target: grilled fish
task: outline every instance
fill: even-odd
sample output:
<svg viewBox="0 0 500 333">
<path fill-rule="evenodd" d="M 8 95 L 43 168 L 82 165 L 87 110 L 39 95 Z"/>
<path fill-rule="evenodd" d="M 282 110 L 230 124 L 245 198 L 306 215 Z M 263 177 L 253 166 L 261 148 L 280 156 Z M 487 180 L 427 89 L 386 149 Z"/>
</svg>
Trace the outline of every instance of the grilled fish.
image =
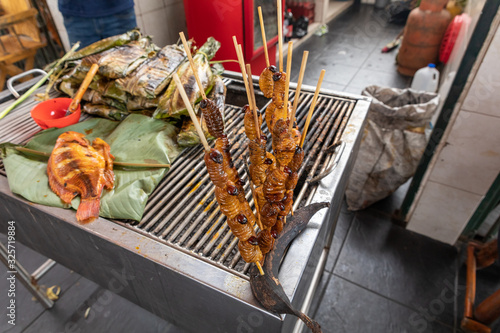
<svg viewBox="0 0 500 333">
<path fill-rule="evenodd" d="M 69 204 L 75 196 L 80 195 L 81 201 L 76 214 L 77 221 L 84 223 L 90 222 L 99 216 L 100 200 L 103 188 L 112 189 L 114 184 L 113 161 L 114 157 L 110 152 L 110 148 L 108 144 L 98 137 L 90 144 L 83 134 L 71 131 L 69 131 L 60 135 L 57 140 L 48 162 L 47 170 L 50 188 L 60 197 L 62 201 Z"/>
</svg>

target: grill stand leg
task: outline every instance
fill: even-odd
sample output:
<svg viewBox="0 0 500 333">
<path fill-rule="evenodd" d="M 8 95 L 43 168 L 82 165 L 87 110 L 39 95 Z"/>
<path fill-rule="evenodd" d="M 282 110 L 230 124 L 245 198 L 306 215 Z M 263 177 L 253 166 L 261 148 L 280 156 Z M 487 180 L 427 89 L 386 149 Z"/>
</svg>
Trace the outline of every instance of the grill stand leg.
<svg viewBox="0 0 500 333">
<path fill-rule="evenodd" d="M 16 258 L 13 271 L 8 263 L 9 259 L 7 250 L 4 245 L 0 242 L 0 258 L 1 260 L 7 268 L 8 271 L 14 273 L 21 282 L 28 290 L 44 307 L 48 309 L 53 307 L 54 302 L 47 297 L 39 288 L 37 283 L 37 279 L 32 277 L 19 262 Z M 47 262 L 41 266 L 48 266 Z M 44 274 L 38 274 L 38 278 L 39 277 Z M 44 271 L 45 273 L 50 267 Z M 36 270 L 39 271 L 40 269 Z"/>
</svg>

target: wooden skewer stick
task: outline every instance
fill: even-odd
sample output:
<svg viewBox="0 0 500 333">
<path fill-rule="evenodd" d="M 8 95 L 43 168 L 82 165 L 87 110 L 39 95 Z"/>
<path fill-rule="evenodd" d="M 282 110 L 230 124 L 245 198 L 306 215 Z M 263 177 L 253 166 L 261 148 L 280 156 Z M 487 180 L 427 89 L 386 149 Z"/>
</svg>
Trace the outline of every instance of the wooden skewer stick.
<svg viewBox="0 0 500 333">
<path fill-rule="evenodd" d="M 263 18 L 261 6 L 258 7 L 258 12 L 261 30 L 262 39 L 263 43 L 265 58 L 267 67 L 270 67 L 270 63 L 269 58 L 267 47 L 267 43 L 265 31 Z"/>
<path fill-rule="evenodd" d="M 183 100 L 191 118 L 200 138 L 201 141 L 204 147 L 207 152 L 210 152 L 210 147 L 206 139 L 203 131 L 190 102 L 188 97 L 180 80 L 177 74 L 178 73 L 174 73 L 173 78 L 176 84 L 180 94 Z"/>
<path fill-rule="evenodd" d="M 202 98 L 205 99 L 207 98 L 202 84 L 200 79 L 196 71 L 196 67 L 193 59 L 188 45 L 184 34 L 185 33 L 181 32 L 179 34 L 181 39 L 191 66 L 193 73 L 201 93 Z"/>
<path fill-rule="evenodd" d="M 252 99 L 254 120 L 255 124 L 257 139 L 258 141 L 260 137 L 261 136 L 259 123 L 258 118 L 256 103 L 254 90 L 253 86 L 253 82 L 251 68 L 250 64 L 246 64 L 246 68 L 248 76 L 248 81 Z"/>
<path fill-rule="evenodd" d="M 279 71 L 283 73 L 283 35 L 282 37 L 283 30 L 282 15 L 283 17 L 282 6 L 282 0 L 277 0 L 277 12 L 278 32 L 278 37 L 279 57 Z"/>
<path fill-rule="evenodd" d="M 287 109 L 287 114 L 288 114 L 289 88 L 291 73 L 292 54 L 293 48 L 293 42 L 289 40 L 288 44 L 287 63 L 286 77 L 285 90 L 284 105 Z"/>
<path fill-rule="evenodd" d="M 134 167 L 155 168 L 170 168 L 171 164 L 148 163 L 137 163 L 121 162 L 113 161 L 113 165 L 117 166 Z M 44 152 L 31 149 L 23 147 L 15 147 L 15 149 L 21 152 L 38 156 L 48 157 L 52 154 Z"/>
<path fill-rule="evenodd" d="M 316 105 L 317 100 L 321 86 L 325 74 L 325 70 L 323 69 L 320 74 L 320 75 L 314 96 L 309 110 L 305 125 L 302 134 L 299 146 L 302 148 L 303 146 L 312 115 L 313 112 Z"/>
<path fill-rule="evenodd" d="M 265 275 L 265 274 L 259 261 L 256 261 L 255 263 L 261 275 Z"/>
<path fill-rule="evenodd" d="M 256 99 L 252 98 L 252 94 L 253 96 L 252 88 L 250 88 L 252 84 L 248 78 L 248 73 L 246 72 L 246 68 L 243 56 L 242 48 L 241 44 L 238 44 L 238 50 L 243 66 L 243 70 L 242 74 L 244 75 L 244 80 L 246 84 L 246 89 L 248 89 L 249 95 L 248 94 L 249 102 L 249 106 L 253 111 L 256 107 L 253 101 Z"/>
<path fill-rule="evenodd" d="M 292 109 L 292 112 L 290 117 L 289 130 L 291 131 L 293 127 L 293 124 L 296 112 L 298 106 L 301 88 L 305 71 L 309 51 L 304 51 L 300 69 L 298 81 Z"/>
<path fill-rule="evenodd" d="M 252 100 L 247 80 L 247 76 L 246 72 L 243 57 L 241 53 L 240 55 L 239 48 L 237 41 L 236 36 L 233 36 L 233 41 L 235 48 L 238 60 L 243 78 L 244 83 L 247 94 L 248 103 L 251 108 L 252 106 Z"/>
</svg>

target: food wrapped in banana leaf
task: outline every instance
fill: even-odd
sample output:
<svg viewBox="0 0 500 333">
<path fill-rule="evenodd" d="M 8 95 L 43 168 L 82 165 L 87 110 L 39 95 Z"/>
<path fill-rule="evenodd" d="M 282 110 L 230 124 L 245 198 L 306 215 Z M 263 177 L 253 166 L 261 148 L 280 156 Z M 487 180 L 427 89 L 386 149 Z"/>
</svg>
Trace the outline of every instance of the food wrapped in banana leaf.
<svg viewBox="0 0 500 333">
<path fill-rule="evenodd" d="M 92 104 L 88 103 L 84 105 L 83 110 L 85 113 L 106 118 L 113 120 L 117 120 L 120 121 L 126 118 L 129 114 L 129 112 L 120 110 L 116 108 L 112 107 L 108 105 L 98 104 Z"/>
<path fill-rule="evenodd" d="M 117 85 L 125 91 L 134 96 L 140 96 L 148 98 L 155 98 L 165 89 L 170 82 L 173 73 L 186 58 L 186 54 L 183 48 L 176 45 L 168 45 L 159 51 L 154 57 L 147 60 L 135 71 L 130 75 L 124 78 L 117 80 Z"/>
<path fill-rule="evenodd" d="M 89 67 L 93 64 L 98 64 L 99 68 L 98 72 L 102 75 L 109 78 L 124 78 L 132 72 L 149 57 L 154 55 L 156 47 L 151 44 L 149 38 L 145 37 L 137 41 L 133 41 L 124 45 L 115 47 L 106 51 L 88 56 L 82 59 L 81 66 L 84 68 Z"/>
<path fill-rule="evenodd" d="M 213 83 L 212 77 L 213 75 L 209 62 L 215 55 L 220 46 L 220 42 L 216 41 L 214 38 L 210 37 L 195 54 L 193 58 L 197 73 L 206 92 L 210 90 Z M 159 104 L 154 114 L 154 118 L 168 118 L 172 117 L 177 118 L 188 114 L 186 107 L 175 84 L 175 82 L 171 81 L 165 93 L 160 98 Z M 191 104 L 195 104 L 200 99 L 201 95 L 193 73 L 192 67 L 189 62 L 184 62 L 178 68 L 177 73 L 183 85 Z"/>
<path fill-rule="evenodd" d="M 133 41 L 139 40 L 142 36 L 139 29 L 134 29 L 122 34 L 109 37 L 96 42 L 76 52 L 70 57 L 65 62 L 72 62 L 90 55 L 103 52 L 114 47 L 124 45 Z M 45 66 L 44 70 L 48 72 L 57 62 L 57 60 Z"/>
<path fill-rule="evenodd" d="M 123 111 L 127 111 L 127 107 L 125 103 L 123 103 L 120 101 L 112 98 L 104 97 L 100 92 L 90 89 L 88 89 L 83 96 L 82 100 L 92 103 L 90 104 L 100 105 L 104 104 Z"/>
<path fill-rule="evenodd" d="M 190 118 L 185 118 L 183 122 L 181 130 L 177 137 L 177 141 L 179 145 L 183 147 L 195 145 L 201 143 L 201 142 L 193 123 Z M 217 106 L 221 112 L 224 119 L 224 111 L 226 92 L 226 88 L 220 76 L 215 76 L 215 83 L 213 88 L 210 93 L 207 97 L 214 101 Z M 197 116 L 200 122 L 206 138 L 209 140 L 215 139 L 209 134 L 206 124 L 203 118 L 203 113 Z M 195 108 L 196 113 L 199 114 L 199 104 L 197 104 Z"/>
<path fill-rule="evenodd" d="M 177 142 L 180 147 L 194 146 L 201 143 L 200 138 L 197 133 L 197 131 L 192 120 L 189 118 L 184 118 L 181 129 L 177 137 Z M 205 136 L 209 141 L 215 139 L 209 134 L 208 129 L 205 124 L 202 123 L 202 128 Z M 199 122 L 201 121 L 200 116 L 197 116 Z"/>
<path fill-rule="evenodd" d="M 158 105 L 159 98 L 147 98 L 140 96 L 129 96 L 129 98 L 127 102 L 127 109 L 132 111 L 133 110 L 151 109 L 155 109 Z"/>
</svg>

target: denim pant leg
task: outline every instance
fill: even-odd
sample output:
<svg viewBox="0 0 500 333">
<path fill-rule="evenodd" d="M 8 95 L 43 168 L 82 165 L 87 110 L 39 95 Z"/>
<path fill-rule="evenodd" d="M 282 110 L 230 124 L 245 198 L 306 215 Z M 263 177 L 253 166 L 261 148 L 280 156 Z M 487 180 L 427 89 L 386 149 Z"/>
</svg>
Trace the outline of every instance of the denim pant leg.
<svg viewBox="0 0 500 333">
<path fill-rule="evenodd" d="M 78 41 L 82 42 L 80 48 L 82 48 L 102 39 L 112 36 L 124 33 L 136 27 L 137 27 L 135 13 L 133 8 L 112 15 L 95 18 L 89 18 L 70 16 L 64 16 L 64 22 L 68 35 L 71 46 Z"/>
<path fill-rule="evenodd" d="M 137 27 L 136 18 L 134 8 L 123 11 L 113 15 L 101 17 L 97 18 L 96 20 L 101 39 L 120 34 L 124 33 L 128 31 Z"/>
<path fill-rule="evenodd" d="M 64 16 L 64 23 L 68 36 L 70 44 L 71 45 L 75 44 L 76 42 L 80 41 L 80 48 L 87 46 L 101 39 L 100 34 L 97 32 L 96 25 L 93 18 L 85 18 L 73 16 Z"/>
</svg>

